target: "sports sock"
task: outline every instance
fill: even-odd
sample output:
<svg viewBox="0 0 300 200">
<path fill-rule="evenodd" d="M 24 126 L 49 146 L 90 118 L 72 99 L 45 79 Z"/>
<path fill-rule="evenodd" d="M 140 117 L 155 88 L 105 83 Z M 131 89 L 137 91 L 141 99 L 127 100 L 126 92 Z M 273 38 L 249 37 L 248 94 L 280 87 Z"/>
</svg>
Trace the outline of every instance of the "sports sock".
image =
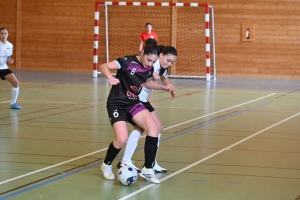
<svg viewBox="0 0 300 200">
<path fill-rule="evenodd" d="M 12 89 L 12 97 L 11 104 L 17 103 L 16 102 L 18 97 L 19 91 L 19 87 L 15 88 L 14 86 Z"/>
<path fill-rule="evenodd" d="M 129 136 L 128 139 L 124 153 L 122 160 L 123 161 L 131 161 L 133 154 L 137 146 L 138 142 L 138 141 L 140 138 L 142 134 L 143 133 L 141 133 L 137 130 L 133 130 Z"/>
<path fill-rule="evenodd" d="M 116 149 L 113 145 L 113 141 L 109 146 L 106 156 L 104 160 L 104 163 L 108 165 L 112 165 L 111 164 L 120 151 L 122 149 Z"/>
<path fill-rule="evenodd" d="M 161 133 L 159 133 L 158 136 L 157 149 L 157 151 L 155 159 L 155 163 L 157 163 L 157 159 L 156 161 L 158 151 L 160 144 Z"/>
<path fill-rule="evenodd" d="M 147 168 L 152 168 L 154 165 L 156 155 L 157 151 L 157 149 L 158 137 L 156 137 L 146 136 L 145 147 L 144 146 L 145 160 L 145 165 L 143 165 Z"/>
</svg>

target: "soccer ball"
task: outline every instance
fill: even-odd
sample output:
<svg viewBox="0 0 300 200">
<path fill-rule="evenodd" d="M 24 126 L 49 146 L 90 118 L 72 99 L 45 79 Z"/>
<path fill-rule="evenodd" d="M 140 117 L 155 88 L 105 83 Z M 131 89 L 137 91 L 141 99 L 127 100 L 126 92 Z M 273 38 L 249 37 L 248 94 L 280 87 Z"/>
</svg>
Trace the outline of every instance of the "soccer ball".
<svg viewBox="0 0 300 200">
<path fill-rule="evenodd" d="M 118 171 L 117 177 L 120 183 L 124 185 L 132 185 L 137 180 L 138 174 L 136 169 L 132 167 L 125 165 L 126 166 L 122 166 Z"/>
</svg>

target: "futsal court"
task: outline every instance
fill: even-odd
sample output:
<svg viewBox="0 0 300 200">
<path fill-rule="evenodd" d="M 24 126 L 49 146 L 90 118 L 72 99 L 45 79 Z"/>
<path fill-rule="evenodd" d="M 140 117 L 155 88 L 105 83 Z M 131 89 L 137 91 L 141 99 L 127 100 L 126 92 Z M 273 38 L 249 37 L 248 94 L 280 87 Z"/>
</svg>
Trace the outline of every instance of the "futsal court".
<svg viewBox="0 0 300 200">
<path fill-rule="evenodd" d="M 9 110 L 9 103 L 11 96 L 11 88 L 8 82 L 2 80 L 0 93 L 0 199 L 23 200 L 64 200 L 125 199 L 136 200 L 147 199 L 151 200 L 158 199 L 167 200 L 175 199 L 198 200 L 300 200 L 300 122 L 300 88 L 298 80 L 280 80 L 225 78 L 218 78 L 209 82 L 199 79 L 172 79 L 178 97 L 171 101 L 169 92 L 153 91 L 149 100 L 157 111 L 163 123 L 164 127 L 157 159 L 160 165 L 168 169 L 167 173 L 156 174 L 162 182 L 156 185 L 140 177 L 132 186 L 123 186 L 117 180 L 111 181 L 104 179 L 100 168 L 108 147 L 114 137 L 108 118 L 105 106 L 110 87 L 104 77 L 93 78 L 91 73 L 77 73 L 22 71 L 14 71 L 20 83 L 20 94 L 17 102 L 24 109 L 20 110 Z M 143 146 L 145 138 L 143 135 L 133 157 L 136 166 L 142 167 L 144 160 Z M 117 171 L 116 165 L 123 153 L 124 147 L 113 164 L 115 175 Z M 132 127 L 128 124 L 129 132 Z"/>
</svg>

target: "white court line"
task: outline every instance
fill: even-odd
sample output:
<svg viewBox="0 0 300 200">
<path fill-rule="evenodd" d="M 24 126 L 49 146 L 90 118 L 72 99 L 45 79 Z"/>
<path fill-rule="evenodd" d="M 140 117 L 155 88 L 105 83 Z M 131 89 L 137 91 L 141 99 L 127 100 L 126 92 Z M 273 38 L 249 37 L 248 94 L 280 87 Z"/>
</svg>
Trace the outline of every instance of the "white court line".
<svg viewBox="0 0 300 200">
<path fill-rule="evenodd" d="M 250 101 L 234 106 L 221 110 L 205 115 L 197 118 L 195 118 L 191 120 L 180 123 L 173 126 L 168 127 L 163 130 L 166 130 L 182 125 L 196 120 L 212 115 L 222 112 L 235 108 L 240 106 L 254 102 L 268 97 L 276 94 L 277 93 L 272 93 L 272 94 Z"/>
<path fill-rule="evenodd" d="M 14 180 L 22 178 L 39 172 L 58 166 L 74 161 L 91 155 L 101 152 L 108 149 L 109 148 L 105 148 L 88 154 L 83 155 L 79 157 L 74 158 L 60 163 L 46 167 L 39 170 L 33 171 L 29 173 L 21 175 L 22 176 L 18 176 L 14 178 L 10 179 L 0 182 L 0 185 L 5 183 L 10 182 Z"/>
<path fill-rule="evenodd" d="M 168 179 L 174 176 L 199 164 L 204 161 L 209 159 L 227 150 L 229 150 L 233 147 L 250 139 L 265 131 L 274 127 L 295 117 L 299 115 L 300 115 L 300 112 L 296 114 L 285 119 L 257 132 L 235 143 L 212 154 L 192 164 L 165 177 L 159 180 L 163 181 Z M 153 184 L 151 184 L 140 189 L 132 193 L 131 194 L 121 198 L 118 200 L 125 200 L 147 189 L 151 187 L 157 185 L 152 183 Z"/>
<path fill-rule="evenodd" d="M 9 179 L 4 181 L 0 182 L 0 185 L 6 183 L 11 182 L 11 181 L 25 177 L 39 172 L 52 168 L 80 159 L 106 150 L 109 148 L 105 148 L 103 149 L 83 155 L 79 157 L 74 158 L 60 163 L 53 165 L 25 174 Z M 168 129 L 176 127 L 193 121 L 209 116 L 215 114 L 225 111 L 247 104 L 263 99 L 271 96 L 276 94 L 277 93 L 272 93 L 272 94 L 256 99 L 228 108 L 212 113 L 207 115 L 203 116 L 190 120 L 181 123 L 176 125 L 165 128 L 164 130 L 168 130 Z M 144 136 L 141 137 L 145 137 L 145 134 Z"/>
<path fill-rule="evenodd" d="M 1 101 L 0 104 L 7 103 L 11 102 L 9 101 Z"/>
</svg>

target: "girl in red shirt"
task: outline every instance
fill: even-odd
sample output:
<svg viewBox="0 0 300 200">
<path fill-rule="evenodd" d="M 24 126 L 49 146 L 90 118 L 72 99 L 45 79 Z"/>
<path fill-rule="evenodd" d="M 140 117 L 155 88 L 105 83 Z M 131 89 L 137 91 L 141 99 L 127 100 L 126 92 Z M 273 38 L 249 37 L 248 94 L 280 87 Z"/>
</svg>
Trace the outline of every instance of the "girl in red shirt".
<svg viewBox="0 0 300 200">
<path fill-rule="evenodd" d="M 152 24 L 149 22 L 147 22 L 145 26 L 146 31 L 143 32 L 140 36 L 140 42 L 141 40 L 140 44 L 139 53 L 140 54 L 142 50 L 143 50 L 145 46 L 145 42 L 148 38 L 152 38 L 156 40 L 157 42 L 158 38 L 156 33 L 152 31 Z"/>
</svg>

